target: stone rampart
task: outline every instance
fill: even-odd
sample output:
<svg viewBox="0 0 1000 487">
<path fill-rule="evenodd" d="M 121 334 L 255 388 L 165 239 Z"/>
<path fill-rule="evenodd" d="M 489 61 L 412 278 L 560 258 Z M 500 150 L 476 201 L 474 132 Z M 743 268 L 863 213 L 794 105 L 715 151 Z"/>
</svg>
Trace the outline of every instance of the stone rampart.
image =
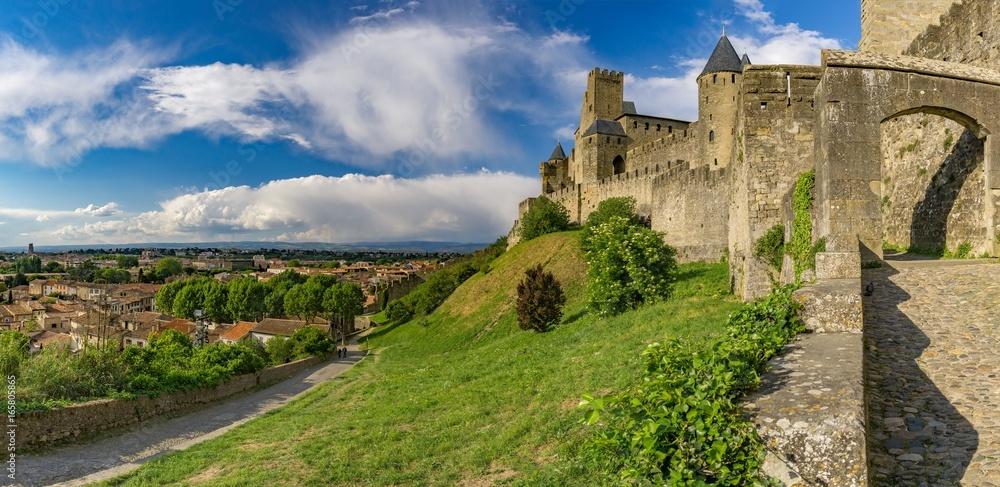
<svg viewBox="0 0 1000 487">
<path fill-rule="evenodd" d="M 311 357 L 290 363 L 264 369 L 254 373 L 237 376 L 219 386 L 163 394 L 154 398 L 143 396 L 133 399 L 102 399 L 51 410 L 29 412 L 16 416 L 18 449 L 29 449 L 42 448 L 103 431 L 133 425 L 165 413 L 180 410 L 214 401 L 289 377 L 325 360 L 327 357 Z"/>
<path fill-rule="evenodd" d="M 720 261 L 727 247 L 729 215 L 729 200 L 727 191 L 729 184 L 729 169 L 714 170 L 708 166 L 692 167 L 686 162 L 680 166 L 658 175 L 652 181 L 652 210 L 651 221 L 653 230 L 665 233 L 665 242 L 677 249 L 679 262 L 704 261 Z"/>
</svg>

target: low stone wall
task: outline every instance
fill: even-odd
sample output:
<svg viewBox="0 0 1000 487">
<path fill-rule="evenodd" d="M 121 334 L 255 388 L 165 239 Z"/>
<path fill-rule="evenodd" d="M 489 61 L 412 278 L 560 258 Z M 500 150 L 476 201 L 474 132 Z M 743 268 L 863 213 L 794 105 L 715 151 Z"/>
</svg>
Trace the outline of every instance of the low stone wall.
<svg viewBox="0 0 1000 487">
<path fill-rule="evenodd" d="M 316 356 L 264 369 L 254 373 L 237 376 L 227 382 L 214 387 L 168 393 L 153 398 L 142 396 L 135 399 L 103 399 L 46 411 L 37 411 L 21 414 L 16 417 L 18 449 L 34 449 L 50 446 L 59 442 L 115 428 L 132 425 L 162 414 L 221 399 L 253 388 L 289 377 L 327 359 L 328 358 Z"/>
</svg>

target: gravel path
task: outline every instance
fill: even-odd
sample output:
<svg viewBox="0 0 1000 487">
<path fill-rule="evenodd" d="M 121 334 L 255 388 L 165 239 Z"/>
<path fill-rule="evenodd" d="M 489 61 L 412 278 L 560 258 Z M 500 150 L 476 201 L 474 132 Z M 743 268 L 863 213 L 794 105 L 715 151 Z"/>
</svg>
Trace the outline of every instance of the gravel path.
<svg viewBox="0 0 1000 487">
<path fill-rule="evenodd" d="M 317 385 L 331 380 L 361 360 L 366 354 L 358 350 L 357 344 L 352 342 L 348 347 L 348 358 L 336 358 L 308 369 L 263 390 L 237 395 L 229 399 L 188 410 L 178 417 L 153 419 L 112 437 L 107 437 L 88 443 L 57 448 L 40 455 L 24 455 L 18 457 L 16 485 L 25 486 L 48 485 L 75 486 L 107 479 L 126 473 L 167 452 L 181 450 L 219 435 L 284 404 Z"/>
<path fill-rule="evenodd" d="M 948 486 L 957 485 L 1000 486 L 1000 265 L 942 261 L 938 262 L 898 262 L 887 268 L 864 271 L 864 282 L 875 282 L 874 296 L 865 297 L 866 368 L 869 410 L 869 457 L 873 486 Z"/>
</svg>

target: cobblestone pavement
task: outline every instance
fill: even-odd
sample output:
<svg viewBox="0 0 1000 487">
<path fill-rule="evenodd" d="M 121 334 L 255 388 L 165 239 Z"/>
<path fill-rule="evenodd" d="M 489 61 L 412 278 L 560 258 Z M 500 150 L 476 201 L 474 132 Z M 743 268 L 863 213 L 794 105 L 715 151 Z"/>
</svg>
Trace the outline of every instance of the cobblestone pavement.
<svg viewBox="0 0 1000 487">
<path fill-rule="evenodd" d="M 92 442 L 56 448 L 39 455 L 18 456 L 17 475 L 14 486 L 56 485 L 70 487 L 84 485 L 122 475 L 167 452 L 181 450 L 224 433 L 271 410 L 283 405 L 319 384 L 332 380 L 362 359 L 366 354 L 358 349 L 356 340 L 351 340 L 348 357 L 334 359 L 314 366 L 262 390 L 241 394 L 182 412 L 180 416 L 155 418 L 132 428 L 104 436 Z"/>
<path fill-rule="evenodd" d="M 864 283 L 874 282 L 875 292 L 865 299 L 865 334 L 869 429 L 868 452 L 873 486 L 948 486 L 953 485 L 1000 486 L 1000 265 L 941 261 L 937 262 L 898 262 L 889 267 L 864 272 Z"/>
</svg>

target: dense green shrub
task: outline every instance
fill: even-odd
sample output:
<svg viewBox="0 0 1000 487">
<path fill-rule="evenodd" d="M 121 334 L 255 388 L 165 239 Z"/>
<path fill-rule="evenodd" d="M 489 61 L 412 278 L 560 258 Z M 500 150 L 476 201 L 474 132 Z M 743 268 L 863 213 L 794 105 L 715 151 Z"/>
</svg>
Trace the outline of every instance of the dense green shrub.
<svg viewBox="0 0 1000 487">
<path fill-rule="evenodd" d="M 292 349 L 296 358 L 304 358 L 309 356 L 330 354 L 334 351 L 335 344 L 328 334 L 322 332 L 319 328 L 311 326 L 307 326 L 295 331 L 289 339 L 289 341 L 292 345 Z"/>
<path fill-rule="evenodd" d="M 386 318 L 392 323 L 405 323 L 413 318 L 413 311 L 409 306 L 406 301 L 400 299 L 393 301 L 387 306 L 385 314 Z"/>
<path fill-rule="evenodd" d="M 769 359 L 805 327 L 796 316 L 790 288 L 784 288 L 764 299 L 748 304 L 729 318 L 726 336 L 707 349 L 671 339 L 650 345 L 643 353 L 647 368 L 640 383 L 621 393 L 598 398 L 586 394 L 580 405 L 586 423 L 601 425 L 586 446 L 585 455 L 608 475 L 606 483 L 637 485 L 770 485 L 771 481 L 763 477 L 759 470 L 764 456 L 763 446 L 753 427 L 741 413 L 736 399 L 757 386 Z"/>
<path fill-rule="evenodd" d="M 532 330 L 543 332 L 558 323 L 562 315 L 562 307 L 566 300 L 560 284 L 551 272 L 546 272 L 540 263 L 535 267 L 527 269 L 524 279 L 517 285 L 517 295 L 516 308 L 519 325 L 522 330 Z"/>
<path fill-rule="evenodd" d="M 29 348 L 29 339 L 27 335 L 14 330 L 0 331 L 0 372 L 0 376 L 5 378 L 11 375 L 16 375 L 19 370 L 20 363 L 28 358 Z"/>
<path fill-rule="evenodd" d="M 527 241 L 546 234 L 563 231 L 569 228 L 569 213 L 562 204 L 552 201 L 542 195 L 535 200 L 531 208 L 521 219 L 520 237 L 522 241 Z"/>
<path fill-rule="evenodd" d="M 648 226 L 645 220 L 636 214 L 636 203 L 634 198 L 630 197 L 619 197 L 608 199 L 600 202 L 596 210 L 589 215 L 581 233 L 581 247 L 585 252 L 591 249 L 591 243 L 590 241 L 595 229 L 599 226 L 609 221 L 614 217 L 618 217 L 626 219 L 631 225 L 640 226 Z"/>
<path fill-rule="evenodd" d="M 669 297 L 676 275 L 675 249 L 663 243 L 663 235 L 638 225 L 629 219 L 619 216 L 612 216 L 609 220 L 592 229 L 589 235 L 585 257 L 588 264 L 588 295 L 591 308 L 603 315 L 612 315 Z"/>
<path fill-rule="evenodd" d="M 273 337 L 266 343 L 266 351 L 272 364 L 281 364 L 291 360 L 294 356 L 294 344 L 284 337 Z"/>
</svg>

